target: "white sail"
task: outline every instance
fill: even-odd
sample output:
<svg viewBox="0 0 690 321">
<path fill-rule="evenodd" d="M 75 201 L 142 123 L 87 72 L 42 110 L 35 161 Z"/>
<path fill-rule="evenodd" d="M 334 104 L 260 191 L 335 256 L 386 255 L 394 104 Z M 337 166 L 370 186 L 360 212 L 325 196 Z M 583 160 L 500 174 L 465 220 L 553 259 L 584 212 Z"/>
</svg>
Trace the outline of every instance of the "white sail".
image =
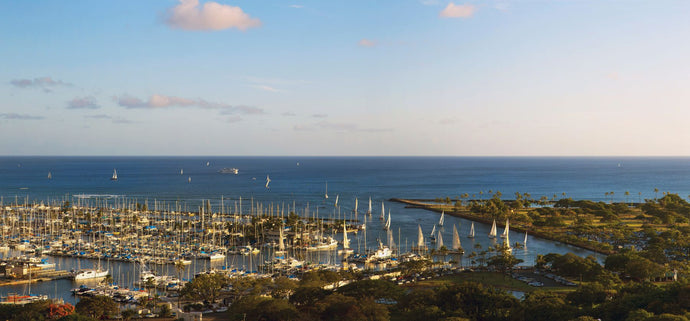
<svg viewBox="0 0 690 321">
<path fill-rule="evenodd" d="M 455 225 L 453 225 L 453 232 L 452 249 L 458 251 L 462 250 L 461 244 L 459 236 L 457 229 Z"/>
<path fill-rule="evenodd" d="M 434 225 L 430 234 L 430 237 L 433 238 L 435 237 L 436 227 L 436 225 Z"/>
<path fill-rule="evenodd" d="M 384 225 L 384 229 L 387 230 L 391 229 L 390 228 L 391 222 L 391 216 L 390 211 L 389 209 L 388 217 Z"/>
<path fill-rule="evenodd" d="M 280 227 L 279 228 L 279 240 L 278 247 L 279 251 L 283 251 L 285 250 L 284 237 L 283 230 L 282 226 Z"/>
<path fill-rule="evenodd" d="M 528 235 L 526 230 L 525 233 L 523 244 L 523 248 L 526 249 L 527 249 L 527 239 Z"/>
<path fill-rule="evenodd" d="M 343 223 L 343 249 L 349 249 L 350 247 L 349 240 L 347 236 L 347 231 L 345 223 Z"/>
<path fill-rule="evenodd" d="M 271 180 L 269 176 L 270 175 L 267 175 L 266 180 L 265 188 L 269 188 L 269 183 L 270 185 Z"/>
<path fill-rule="evenodd" d="M 372 214 L 372 204 L 371 197 L 369 197 L 368 209 L 367 214 L 370 215 Z"/>
<path fill-rule="evenodd" d="M 47 177 L 49 180 L 52 179 L 52 174 L 50 171 L 47 176 Z"/>
<path fill-rule="evenodd" d="M 355 198 L 355 203 L 354 212 L 357 213 L 358 209 L 358 200 L 359 199 Z"/>
<path fill-rule="evenodd" d="M 116 169 L 114 169 L 113 174 L 111 178 L 111 180 L 118 180 L 118 178 L 117 174 Z"/>
<path fill-rule="evenodd" d="M 385 217 L 385 208 L 384 203 L 382 200 L 381 209 L 381 214 L 380 218 L 382 221 Z"/>
<path fill-rule="evenodd" d="M 441 230 L 439 230 L 438 233 L 436 246 L 437 250 L 440 250 L 443 246 L 443 242 Z"/>
<path fill-rule="evenodd" d="M 472 222 L 471 225 L 470 231 L 468 237 L 470 238 L 474 238 L 475 235 L 474 222 Z"/>
<path fill-rule="evenodd" d="M 395 245 L 392 231 L 389 229 L 387 232 L 388 246 L 390 249 L 394 249 L 395 247 Z"/>
<path fill-rule="evenodd" d="M 418 234 L 417 247 L 420 248 L 424 247 L 425 246 L 423 233 L 420 225 L 418 225 Z"/>
<path fill-rule="evenodd" d="M 512 250 L 511 246 L 510 245 L 509 235 L 507 233 L 504 240 L 504 245 L 506 249 L 507 252 L 511 252 Z"/>
<path fill-rule="evenodd" d="M 491 238 L 496 238 L 497 233 L 496 222 L 494 218 L 491 229 L 488 235 L 490 239 Z"/>
<path fill-rule="evenodd" d="M 506 238 L 508 235 L 510 230 L 509 229 L 509 219 L 506 219 L 506 222 L 504 231 L 501 235 L 501 238 Z"/>
<path fill-rule="evenodd" d="M 180 169 L 180 175 L 183 175 L 184 173 L 183 169 Z"/>
<path fill-rule="evenodd" d="M 325 199 L 328 199 L 329 198 L 328 193 L 328 184 L 326 181 L 325 195 Z"/>
<path fill-rule="evenodd" d="M 438 226 L 442 227 L 444 223 L 444 211 L 442 211 L 439 221 Z"/>
<path fill-rule="evenodd" d="M 339 195 L 336 195 L 336 199 L 334 205 L 336 208 L 338 205 Z"/>
<path fill-rule="evenodd" d="M 190 175 L 188 178 L 188 183 L 191 183 L 192 180 Z"/>
</svg>

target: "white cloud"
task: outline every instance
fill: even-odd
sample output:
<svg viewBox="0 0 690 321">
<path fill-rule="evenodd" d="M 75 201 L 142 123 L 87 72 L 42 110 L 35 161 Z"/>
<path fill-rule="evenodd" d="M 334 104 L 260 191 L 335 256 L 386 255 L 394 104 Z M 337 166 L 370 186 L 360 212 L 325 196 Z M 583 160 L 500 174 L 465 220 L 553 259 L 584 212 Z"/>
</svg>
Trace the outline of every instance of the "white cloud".
<svg viewBox="0 0 690 321">
<path fill-rule="evenodd" d="M 75 98 L 67 102 L 67 108 L 72 109 L 96 109 L 100 108 L 100 105 L 98 105 L 94 97 L 90 96 L 86 97 L 80 98 Z"/>
<path fill-rule="evenodd" d="M 451 1 L 439 14 L 440 17 L 447 18 L 469 18 L 474 14 L 476 10 L 475 6 L 470 4 L 460 5 L 456 5 Z"/>
<path fill-rule="evenodd" d="M 85 118 L 94 119 L 98 119 L 109 120 L 113 123 L 118 124 L 127 124 L 134 123 L 134 122 L 124 118 L 120 117 L 113 117 L 109 115 L 105 114 L 97 114 L 95 115 L 88 115 L 84 116 Z"/>
<path fill-rule="evenodd" d="M 262 114 L 264 113 L 263 109 L 253 106 L 233 105 L 222 103 L 212 103 L 202 99 L 192 99 L 154 94 L 146 101 L 132 96 L 124 95 L 114 98 L 118 105 L 128 108 L 144 108 L 159 109 L 173 107 L 193 107 L 209 109 L 220 109 L 222 114 L 231 114 L 235 113 L 252 114 Z"/>
<path fill-rule="evenodd" d="M 360 46 L 365 47 L 373 47 L 377 45 L 377 41 L 364 38 L 358 42 L 359 47 Z"/>
<path fill-rule="evenodd" d="M 253 85 L 254 88 L 260 89 L 265 91 L 278 93 L 280 92 L 284 92 L 283 90 L 277 89 L 273 87 L 266 85 Z"/>
<path fill-rule="evenodd" d="M 199 0 L 180 0 L 179 4 L 169 10 L 166 22 L 170 27 L 179 29 L 200 31 L 213 30 L 220 30 L 232 28 L 236 28 L 243 31 L 253 27 L 257 27 L 261 25 L 261 21 L 256 18 L 252 18 L 241 9 L 241 8 L 210 1 L 199 6 Z"/>
<path fill-rule="evenodd" d="M 8 113 L 0 113 L 0 119 L 13 120 L 37 120 L 44 119 L 44 117 L 42 116 L 35 116 L 26 114 Z"/>
<path fill-rule="evenodd" d="M 302 5 L 293 4 L 288 7 L 299 9 L 304 8 L 304 6 Z"/>
<path fill-rule="evenodd" d="M 27 79 L 14 79 L 10 81 L 10 85 L 11 84 L 17 87 L 23 88 L 36 87 L 43 88 L 61 86 L 70 86 L 70 84 L 59 80 L 55 80 L 50 77 L 39 77 L 41 78 Z"/>
</svg>

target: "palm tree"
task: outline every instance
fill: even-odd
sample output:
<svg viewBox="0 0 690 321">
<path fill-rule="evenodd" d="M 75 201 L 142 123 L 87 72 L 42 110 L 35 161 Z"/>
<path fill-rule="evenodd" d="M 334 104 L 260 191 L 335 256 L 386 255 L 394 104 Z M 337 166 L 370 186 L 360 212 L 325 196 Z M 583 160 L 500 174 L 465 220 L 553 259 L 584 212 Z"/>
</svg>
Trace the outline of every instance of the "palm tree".
<svg viewBox="0 0 690 321">
<path fill-rule="evenodd" d="M 656 199 L 658 198 L 658 194 L 659 190 L 658 188 L 654 188 L 655 195 L 655 199 Z"/>
<path fill-rule="evenodd" d="M 626 203 L 630 202 L 629 201 L 629 197 L 630 193 L 629 191 L 625 191 L 625 193 L 624 193 L 626 197 Z"/>
</svg>

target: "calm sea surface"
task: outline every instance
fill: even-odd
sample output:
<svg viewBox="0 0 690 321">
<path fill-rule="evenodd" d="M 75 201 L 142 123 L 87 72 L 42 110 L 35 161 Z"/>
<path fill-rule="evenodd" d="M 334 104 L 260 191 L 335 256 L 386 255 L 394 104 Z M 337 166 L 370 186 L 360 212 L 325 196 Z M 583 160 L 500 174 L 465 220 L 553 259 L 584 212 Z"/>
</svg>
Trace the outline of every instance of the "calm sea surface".
<svg viewBox="0 0 690 321">
<path fill-rule="evenodd" d="M 307 207 L 325 217 L 338 216 L 333 203 L 338 195 L 341 215 L 350 215 L 358 197 L 360 212 L 365 211 L 370 197 L 373 203 L 374 214 L 367 223 L 366 245 L 373 248 L 377 238 L 386 239 L 378 217 L 382 201 L 391 213 L 396 242 L 403 248 L 409 248 L 415 240 L 418 224 L 428 234 L 438 219 L 439 214 L 416 209 L 406 209 L 400 204 L 386 202 L 391 198 L 417 198 L 456 197 L 465 193 L 486 198 L 489 190 L 502 192 L 504 198 L 513 198 L 515 192 L 530 193 L 533 198 L 563 196 L 579 199 L 630 201 L 656 197 L 655 189 L 677 193 L 685 199 L 690 193 L 690 158 L 641 158 L 459 157 L 133 157 L 0 157 L 0 191 L 4 204 L 25 200 L 50 202 L 75 201 L 82 199 L 100 200 L 135 199 L 153 206 L 154 200 L 172 206 L 176 203 L 194 210 L 203 200 L 210 200 L 214 206 L 220 206 L 222 196 L 225 208 L 232 208 L 241 196 L 245 208 L 249 199 L 265 204 L 296 204 L 298 209 Z M 573 252 L 585 256 L 594 253 L 553 242 L 530 237 L 527 250 L 515 250 L 514 255 L 532 265 L 537 254 Z M 489 227 L 482 224 L 475 224 L 477 236 L 473 241 L 465 237 L 471 222 L 447 216 L 443 237 L 446 244 L 450 244 L 453 224 L 459 227 L 463 247 L 468 251 L 478 243 L 485 249 L 493 243 L 485 237 Z M 31 292 L 75 301 L 67 292 L 76 285 L 67 279 L 32 285 Z M 106 262 L 117 281 L 126 285 L 137 278 L 137 268 L 130 263 Z M 47 257 L 61 269 L 93 266 L 92 261 Z M 229 257 L 218 265 L 252 269 L 256 261 L 267 257 L 258 257 L 252 262 L 246 257 Z M 0 287 L 0 294 L 28 292 L 27 286 Z M 364 247 L 365 237 L 362 232 L 351 241 L 355 249 Z M 323 262 L 338 261 L 335 255 L 321 255 L 310 259 Z M 190 270 L 208 269 L 208 261 L 197 261 Z M 238 175 L 217 173 L 224 167 L 240 169 Z M 157 272 L 175 275 L 174 268 L 158 265 Z M 522 241 L 524 236 L 512 231 L 511 242 Z M 110 181 L 114 168 L 118 174 L 118 181 Z M 469 261 L 463 257 L 460 264 L 469 265 Z M 270 179 L 269 189 L 265 187 L 267 175 Z M 330 197 L 325 199 L 326 188 Z M 53 179 L 46 179 L 50 172 Z M 614 192 L 612 197 L 605 194 Z"/>
</svg>

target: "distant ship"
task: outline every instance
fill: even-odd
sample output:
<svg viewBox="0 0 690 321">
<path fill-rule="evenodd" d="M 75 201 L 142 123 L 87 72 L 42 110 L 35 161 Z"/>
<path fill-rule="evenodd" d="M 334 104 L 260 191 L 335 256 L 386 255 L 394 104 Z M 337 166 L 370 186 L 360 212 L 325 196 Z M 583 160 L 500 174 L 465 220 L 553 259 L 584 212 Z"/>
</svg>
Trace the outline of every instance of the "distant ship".
<svg viewBox="0 0 690 321">
<path fill-rule="evenodd" d="M 239 169 L 235 168 L 224 168 L 222 169 L 217 172 L 224 174 L 233 174 L 238 175 L 239 173 Z"/>
<path fill-rule="evenodd" d="M 116 169 L 114 169 L 113 174 L 111 178 L 111 180 L 116 181 L 114 180 L 118 180 L 118 178 L 117 174 Z"/>
</svg>

